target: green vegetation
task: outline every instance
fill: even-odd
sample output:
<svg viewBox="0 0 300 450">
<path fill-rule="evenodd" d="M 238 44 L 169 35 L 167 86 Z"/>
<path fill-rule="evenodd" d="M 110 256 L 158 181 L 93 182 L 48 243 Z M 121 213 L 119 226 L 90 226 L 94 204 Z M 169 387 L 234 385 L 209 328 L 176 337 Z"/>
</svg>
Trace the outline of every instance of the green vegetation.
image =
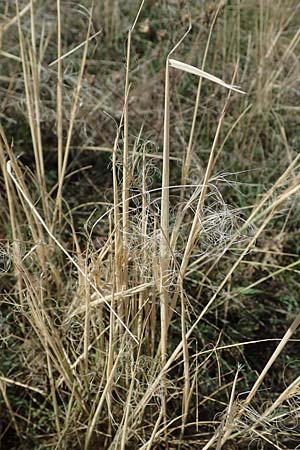
<svg viewBox="0 0 300 450">
<path fill-rule="evenodd" d="M 272 449 L 299 449 L 299 280 L 300 265 L 299 210 L 300 174 L 299 138 L 300 8 L 297 0 L 146 0 L 106 0 L 78 2 L 34 0 L 2 0 L 0 7 L 0 122 L 0 209 L 0 305 L 0 449 L 112 450 L 213 449 L 217 450 Z"/>
</svg>

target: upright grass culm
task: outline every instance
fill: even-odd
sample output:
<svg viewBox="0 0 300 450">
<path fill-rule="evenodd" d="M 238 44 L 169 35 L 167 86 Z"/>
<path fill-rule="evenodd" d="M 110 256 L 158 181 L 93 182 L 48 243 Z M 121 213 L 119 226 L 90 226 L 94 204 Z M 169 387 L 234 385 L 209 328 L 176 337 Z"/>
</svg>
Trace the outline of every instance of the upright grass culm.
<svg viewBox="0 0 300 450">
<path fill-rule="evenodd" d="M 58 180 L 62 179 L 63 159 L 63 114 L 62 110 L 63 106 L 62 102 L 63 100 L 63 87 L 62 56 L 62 43 L 61 16 L 61 4 L 60 0 L 57 0 L 57 166 Z M 61 199 L 58 207 L 59 211 L 59 222 L 61 223 L 62 216 L 61 205 Z"/>
</svg>

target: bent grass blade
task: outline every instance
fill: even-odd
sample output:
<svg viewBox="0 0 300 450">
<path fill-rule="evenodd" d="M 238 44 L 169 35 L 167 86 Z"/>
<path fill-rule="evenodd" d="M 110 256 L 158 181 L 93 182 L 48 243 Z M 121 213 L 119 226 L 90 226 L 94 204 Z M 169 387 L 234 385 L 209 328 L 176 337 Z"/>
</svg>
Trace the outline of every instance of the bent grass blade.
<svg viewBox="0 0 300 450">
<path fill-rule="evenodd" d="M 241 94 L 247 94 L 237 86 L 226 83 L 222 80 L 219 78 L 204 71 L 203 70 L 191 65 L 182 62 L 174 59 L 169 59 L 169 63 L 170 67 L 176 68 L 176 69 L 202 77 L 219 85 L 233 91 L 237 92 Z"/>
</svg>

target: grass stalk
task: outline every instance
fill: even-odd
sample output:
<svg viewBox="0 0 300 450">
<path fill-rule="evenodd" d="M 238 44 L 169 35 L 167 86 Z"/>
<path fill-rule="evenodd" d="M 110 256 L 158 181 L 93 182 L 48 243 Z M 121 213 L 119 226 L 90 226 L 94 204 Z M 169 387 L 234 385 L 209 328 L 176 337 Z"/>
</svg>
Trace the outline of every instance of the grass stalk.
<svg viewBox="0 0 300 450">
<path fill-rule="evenodd" d="M 36 59 L 36 48 L 34 8 L 32 0 L 30 2 L 31 45 L 31 47 L 26 54 L 26 49 L 25 40 L 21 26 L 19 6 L 19 1 L 16 0 L 16 10 L 18 18 L 18 30 L 23 71 L 26 100 L 26 104 L 30 127 L 36 167 L 38 181 L 42 189 L 42 194 L 41 199 L 46 220 L 48 223 L 49 217 L 49 211 L 47 198 L 43 154 L 41 137 L 39 103 L 39 76 L 38 63 Z"/>
<path fill-rule="evenodd" d="M 129 186 L 130 182 L 129 161 L 129 113 L 128 109 L 129 95 L 129 88 L 130 90 L 129 82 L 130 62 L 131 40 L 132 31 L 129 29 L 127 47 L 126 68 L 125 85 L 124 118 L 124 122 L 123 165 L 123 175 L 122 198 L 122 225 L 123 239 L 122 246 L 123 244 L 122 266 L 122 284 L 125 290 L 127 288 L 128 280 L 128 244 L 129 222 Z"/>
<path fill-rule="evenodd" d="M 90 12 L 88 25 L 87 36 L 83 51 L 82 59 L 75 89 L 74 90 L 74 98 L 70 114 L 70 120 L 67 135 L 66 144 L 63 153 L 63 158 L 60 177 L 58 181 L 58 185 L 54 210 L 52 222 L 52 229 L 53 229 L 61 203 L 62 192 L 63 186 L 70 150 L 73 131 L 74 125 L 79 99 L 83 78 L 86 62 L 88 47 L 88 37 L 89 39 L 92 23 L 92 12 Z"/>
<path fill-rule="evenodd" d="M 58 179 L 60 180 L 62 177 L 63 151 L 63 87 L 63 83 L 62 62 L 61 58 L 62 54 L 62 43 L 61 16 L 61 1 L 57 0 L 57 65 L 57 152 L 58 158 L 57 162 L 58 172 Z M 62 213 L 62 203 L 60 197 L 58 207 L 59 221 L 61 223 Z"/>
<path fill-rule="evenodd" d="M 201 91 L 203 78 L 199 77 L 198 85 L 196 97 L 192 121 L 188 144 L 184 161 L 182 168 L 181 183 L 183 187 L 181 193 L 181 198 L 183 199 L 185 189 L 184 186 L 186 185 L 191 163 L 192 161 L 194 140 L 195 136 L 195 131 L 198 113 L 200 102 Z M 221 0 L 214 14 L 210 28 L 209 34 L 208 36 L 202 63 L 201 70 L 205 71 L 204 70 L 206 64 L 208 52 L 210 46 L 212 35 L 213 30 L 218 16 L 221 8 L 223 7 L 223 0 Z"/>
</svg>

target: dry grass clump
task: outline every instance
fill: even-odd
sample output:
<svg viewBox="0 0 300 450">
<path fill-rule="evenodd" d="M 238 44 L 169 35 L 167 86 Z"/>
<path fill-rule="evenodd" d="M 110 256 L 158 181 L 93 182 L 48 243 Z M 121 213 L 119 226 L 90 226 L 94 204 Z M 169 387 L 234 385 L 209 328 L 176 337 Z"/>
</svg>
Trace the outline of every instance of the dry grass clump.
<svg viewBox="0 0 300 450">
<path fill-rule="evenodd" d="M 296 126 L 299 35 L 299 8 L 295 1 L 191 2 L 189 12 L 184 1 L 148 2 L 102 1 L 94 5 L 84 1 L 77 5 L 58 0 L 50 5 L 40 0 L 18 0 L 1 4 L 0 55 L 4 62 L 0 80 L 3 101 L 0 106 L 1 223 L 0 232 L 1 307 L 0 322 L 1 343 L 0 372 L 1 419 L 0 438 L 5 448 L 20 449 L 192 449 L 297 448 L 299 437 L 299 416 L 298 309 L 299 240 L 295 235 L 299 222 L 297 208 L 300 186 Z"/>
</svg>

